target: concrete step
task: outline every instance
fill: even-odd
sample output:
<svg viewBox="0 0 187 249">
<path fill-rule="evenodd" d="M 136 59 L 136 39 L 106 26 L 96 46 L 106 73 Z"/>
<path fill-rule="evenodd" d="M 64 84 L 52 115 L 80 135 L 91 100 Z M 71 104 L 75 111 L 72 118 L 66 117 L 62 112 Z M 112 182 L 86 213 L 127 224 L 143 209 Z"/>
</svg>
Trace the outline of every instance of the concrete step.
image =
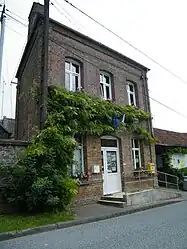
<svg viewBox="0 0 187 249">
<path fill-rule="evenodd" d="M 125 197 L 110 196 L 102 196 L 101 199 L 102 200 L 114 201 L 115 203 L 115 201 L 122 202 L 126 202 Z"/>
<path fill-rule="evenodd" d="M 121 208 L 125 208 L 123 207 L 127 205 L 126 204 L 124 201 L 118 201 L 114 200 L 116 201 L 108 200 L 104 200 L 102 199 L 98 201 L 99 204 L 112 206 Z"/>
</svg>

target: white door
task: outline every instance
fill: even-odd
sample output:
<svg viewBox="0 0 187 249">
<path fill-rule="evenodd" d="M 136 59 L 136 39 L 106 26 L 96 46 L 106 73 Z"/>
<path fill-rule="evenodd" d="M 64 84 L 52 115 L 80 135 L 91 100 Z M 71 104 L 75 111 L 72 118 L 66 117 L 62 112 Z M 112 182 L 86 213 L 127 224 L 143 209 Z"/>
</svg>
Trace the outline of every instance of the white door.
<svg viewBox="0 0 187 249">
<path fill-rule="evenodd" d="M 121 192 L 121 177 L 120 170 L 119 157 L 119 153 L 118 148 L 108 147 L 102 147 L 101 150 L 102 161 L 103 179 L 103 189 L 104 195 L 112 194 L 114 193 Z"/>
</svg>

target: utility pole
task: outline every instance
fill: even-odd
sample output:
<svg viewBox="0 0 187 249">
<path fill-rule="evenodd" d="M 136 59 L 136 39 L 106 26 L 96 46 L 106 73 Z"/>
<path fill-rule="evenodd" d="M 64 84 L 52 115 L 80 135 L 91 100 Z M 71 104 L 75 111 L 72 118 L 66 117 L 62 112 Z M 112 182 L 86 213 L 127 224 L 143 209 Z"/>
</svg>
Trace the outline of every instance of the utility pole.
<svg viewBox="0 0 187 249">
<path fill-rule="evenodd" d="M 48 47 L 49 41 L 48 43 L 49 29 L 49 0 L 44 0 L 44 14 L 43 33 L 43 38 L 42 51 L 42 55 L 41 60 L 42 58 L 41 65 L 41 94 L 40 113 L 40 130 L 44 128 L 44 126 L 47 116 L 47 106 L 48 88 Z"/>
<path fill-rule="evenodd" d="M 1 25 L 0 43 L 0 86 L 2 86 L 2 100 L 1 115 L 3 118 L 3 112 L 4 96 L 4 82 L 2 80 L 2 72 L 3 56 L 4 41 L 5 27 L 5 5 L 4 3 L 3 8 L 0 19 Z"/>
</svg>

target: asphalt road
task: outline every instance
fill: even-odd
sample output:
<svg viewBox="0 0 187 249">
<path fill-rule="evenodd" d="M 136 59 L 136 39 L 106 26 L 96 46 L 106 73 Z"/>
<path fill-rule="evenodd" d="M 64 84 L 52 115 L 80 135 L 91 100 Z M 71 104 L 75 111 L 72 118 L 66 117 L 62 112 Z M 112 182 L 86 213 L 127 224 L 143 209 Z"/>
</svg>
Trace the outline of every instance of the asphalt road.
<svg viewBox="0 0 187 249">
<path fill-rule="evenodd" d="M 181 202 L 173 205 L 157 208 L 142 212 L 98 222 L 78 226 L 60 230 L 20 238 L 2 242 L 0 242 L 0 249 L 89 249 L 116 249 L 114 248 L 122 249 L 126 248 L 131 249 L 187 249 L 187 202 Z"/>
</svg>

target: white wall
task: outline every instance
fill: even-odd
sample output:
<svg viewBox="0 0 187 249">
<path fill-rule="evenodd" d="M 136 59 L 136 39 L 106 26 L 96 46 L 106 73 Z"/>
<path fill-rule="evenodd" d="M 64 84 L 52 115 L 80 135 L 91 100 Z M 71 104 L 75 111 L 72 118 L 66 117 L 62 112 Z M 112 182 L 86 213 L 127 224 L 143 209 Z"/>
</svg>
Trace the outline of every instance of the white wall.
<svg viewBox="0 0 187 249">
<path fill-rule="evenodd" d="M 187 154 L 173 154 L 171 157 L 171 163 L 174 169 L 175 168 L 179 168 L 177 169 L 183 168 L 187 168 Z"/>
</svg>

